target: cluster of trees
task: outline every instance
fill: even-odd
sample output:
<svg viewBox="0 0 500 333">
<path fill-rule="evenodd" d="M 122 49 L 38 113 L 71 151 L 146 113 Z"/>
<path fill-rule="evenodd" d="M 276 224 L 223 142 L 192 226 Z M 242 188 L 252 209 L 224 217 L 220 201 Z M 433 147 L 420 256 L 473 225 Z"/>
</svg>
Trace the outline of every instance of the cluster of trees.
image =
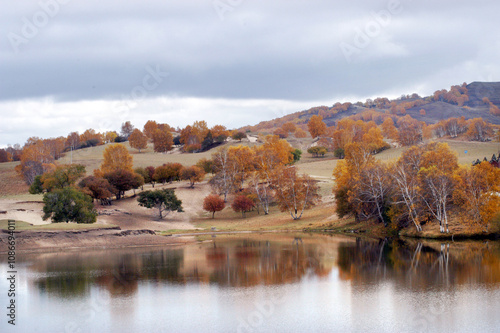
<svg viewBox="0 0 500 333">
<path fill-rule="evenodd" d="M 313 155 L 313 157 L 324 157 L 328 150 L 326 147 L 320 146 L 314 146 L 309 148 L 308 148 L 307 152 Z"/>
<path fill-rule="evenodd" d="M 0 163 L 16 161 L 19 161 L 20 159 L 21 152 L 22 150 L 19 144 L 15 144 L 14 146 L 10 145 L 8 145 L 8 147 L 4 149 L 0 149 Z"/>
<path fill-rule="evenodd" d="M 461 106 L 462 106 L 469 101 L 468 90 L 465 81 L 461 86 L 457 85 L 451 86 L 450 90 L 448 91 L 445 89 L 434 92 L 433 97 L 434 101 L 443 101 Z"/>
<path fill-rule="evenodd" d="M 439 138 L 446 136 L 449 136 L 453 138 L 463 136 L 469 140 L 483 142 L 491 139 L 494 134 L 494 126 L 490 123 L 485 121 L 481 118 L 476 118 L 467 120 L 463 117 L 459 118 L 451 118 L 439 121 L 438 123 L 428 126 L 435 136 Z"/>
<path fill-rule="evenodd" d="M 334 191 L 337 202 L 337 212 L 340 217 L 352 213 L 357 220 L 374 219 L 386 225 L 390 223 L 399 227 L 413 224 L 417 231 L 422 231 L 421 224 L 433 220 L 438 220 L 441 232 L 449 232 L 448 224 L 450 212 L 455 213 L 461 222 L 472 229 L 487 231 L 490 223 L 495 215 L 500 211 L 500 197 L 497 193 L 500 189 L 500 169 L 494 167 L 487 161 L 475 166 L 459 166 L 455 155 L 445 143 L 431 143 L 424 146 L 411 146 L 394 164 L 386 164 L 375 159 L 366 145 L 357 143 L 347 145 L 345 160 L 338 162 L 333 174 L 336 180 Z"/>
<path fill-rule="evenodd" d="M 488 99 L 490 98 L 484 97 L 482 101 L 489 106 L 489 111 L 492 115 L 499 116 L 500 116 L 500 108 L 499 108 Z"/>
<path fill-rule="evenodd" d="M 288 142 L 274 135 L 269 135 L 264 138 L 263 145 L 251 147 L 240 145 L 220 149 L 212 155 L 211 161 L 201 161 L 203 165 L 209 167 L 213 174 L 209 182 L 216 196 L 222 196 L 221 200 L 227 202 L 229 195 L 235 195 L 232 206 L 235 211 L 244 213 L 255 207 L 267 214 L 271 205 L 276 202 L 281 211 L 288 211 L 293 219 L 300 219 L 304 210 L 313 206 L 318 200 L 318 188 L 315 181 L 306 175 L 299 175 L 296 168 L 292 165 L 295 161 L 294 156 L 301 156 L 291 147 Z M 216 208 L 225 207 L 215 200 L 215 196 L 206 197 L 206 210 L 215 213 Z"/>
<path fill-rule="evenodd" d="M 43 199 L 44 204 L 43 211 L 44 212 L 43 219 L 51 218 L 53 222 L 63 222 L 74 221 L 78 223 L 92 223 L 96 221 L 97 214 L 92 203 L 92 198 L 75 186 L 76 181 L 85 174 L 85 168 L 83 165 L 75 164 L 73 165 L 65 165 L 55 166 L 49 171 L 41 175 L 36 176 L 30 188 L 30 193 L 35 194 L 45 192 Z"/>
</svg>

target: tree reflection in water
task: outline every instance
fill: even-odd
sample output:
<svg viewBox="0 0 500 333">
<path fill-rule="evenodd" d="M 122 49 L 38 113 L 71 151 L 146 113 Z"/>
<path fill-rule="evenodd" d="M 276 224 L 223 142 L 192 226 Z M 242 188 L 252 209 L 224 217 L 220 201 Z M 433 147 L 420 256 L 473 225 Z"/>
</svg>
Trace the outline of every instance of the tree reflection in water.
<svg viewBox="0 0 500 333">
<path fill-rule="evenodd" d="M 456 285 L 478 283 L 488 284 L 500 282 L 499 246 L 497 242 L 462 242 L 449 243 L 394 240 L 366 240 L 335 236 L 307 235 L 271 235 L 267 234 L 241 237 L 225 237 L 177 248 L 135 249 L 78 253 L 29 255 L 22 258 L 29 263 L 31 271 L 35 272 L 34 284 L 43 292 L 66 298 L 88 295 L 91 285 L 106 289 L 111 297 L 129 296 L 135 294 L 141 284 L 176 284 L 201 283 L 216 284 L 222 287 L 245 287 L 257 285 L 274 285 L 294 283 L 306 278 L 325 278 L 332 274 L 332 269 L 337 266 L 339 279 L 350 281 L 354 285 L 375 284 L 394 280 L 396 287 L 413 290 L 420 290 L 430 288 L 446 289 Z"/>
</svg>

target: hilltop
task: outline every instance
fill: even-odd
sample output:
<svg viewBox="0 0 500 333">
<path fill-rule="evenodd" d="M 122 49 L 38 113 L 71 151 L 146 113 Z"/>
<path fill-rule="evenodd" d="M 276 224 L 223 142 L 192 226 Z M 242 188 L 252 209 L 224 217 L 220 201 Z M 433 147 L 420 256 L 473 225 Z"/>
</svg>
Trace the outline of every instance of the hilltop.
<svg viewBox="0 0 500 333">
<path fill-rule="evenodd" d="M 368 111 L 373 111 L 393 114 L 395 116 L 409 115 L 415 119 L 432 125 L 444 119 L 464 117 L 466 119 L 481 118 L 493 124 L 500 124 L 500 115 L 493 115 L 490 111 L 491 105 L 500 106 L 500 82 L 471 82 L 473 83 L 452 86 L 449 91 L 445 89 L 436 91 L 432 96 L 421 97 L 417 94 L 404 95 L 399 98 L 391 100 L 381 97 L 363 102 L 336 103 L 331 106 L 317 106 L 268 121 L 263 121 L 253 126 L 245 126 L 242 130 L 259 131 L 271 131 L 287 122 L 292 122 L 304 126 L 313 115 L 321 115 L 327 126 L 334 126 L 337 121 L 347 117 L 359 115 Z M 486 97 L 491 103 L 485 102 Z"/>
</svg>

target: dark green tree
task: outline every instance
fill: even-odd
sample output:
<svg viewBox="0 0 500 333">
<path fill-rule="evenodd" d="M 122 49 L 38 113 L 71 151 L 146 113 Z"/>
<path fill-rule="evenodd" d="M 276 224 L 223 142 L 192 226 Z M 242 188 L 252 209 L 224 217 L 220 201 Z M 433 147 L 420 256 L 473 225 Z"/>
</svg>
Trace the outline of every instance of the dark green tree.
<svg viewBox="0 0 500 333">
<path fill-rule="evenodd" d="M 177 198 L 175 194 L 173 189 L 160 189 L 162 190 L 145 191 L 138 194 L 138 199 L 139 205 L 148 208 L 154 208 L 158 209 L 159 214 L 159 218 L 162 219 L 164 215 L 163 212 L 167 212 L 175 211 L 182 212 L 182 201 Z"/>
<path fill-rule="evenodd" d="M 292 151 L 293 159 L 293 163 L 295 163 L 299 161 L 301 157 L 302 151 L 300 149 L 296 149 Z"/>
<path fill-rule="evenodd" d="M 44 190 L 42 181 L 41 180 L 42 175 L 36 175 L 33 182 L 30 186 L 29 191 L 30 194 L 38 194 L 43 193 Z"/>
<path fill-rule="evenodd" d="M 201 147 L 202 151 L 205 151 L 209 149 L 213 146 L 214 142 L 213 136 L 211 132 L 212 131 L 208 131 L 207 135 L 205 137 L 202 142 Z"/>
<path fill-rule="evenodd" d="M 241 132 L 237 132 L 233 134 L 232 137 L 235 140 L 237 140 L 241 142 L 242 139 L 247 137 L 247 135 L 245 133 Z"/>
<path fill-rule="evenodd" d="M 97 213 L 95 212 L 91 197 L 73 187 L 67 187 L 60 189 L 55 189 L 45 194 L 43 199 L 44 205 L 43 209 L 44 213 L 43 218 L 45 220 L 51 218 L 53 222 L 66 222 L 73 221 L 79 223 L 93 223 L 96 221 Z"/>
</svg>

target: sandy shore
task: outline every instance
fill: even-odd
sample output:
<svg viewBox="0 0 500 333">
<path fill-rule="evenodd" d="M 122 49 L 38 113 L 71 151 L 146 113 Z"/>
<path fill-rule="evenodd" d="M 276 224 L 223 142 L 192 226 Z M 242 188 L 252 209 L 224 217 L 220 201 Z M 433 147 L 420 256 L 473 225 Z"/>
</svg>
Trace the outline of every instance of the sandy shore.
<svg viewBox="0 0 500 333">
<path fill-rule="evenodd" d="M 130 247 L 158 246 L 167 245 L 180 245 L 193 242 L 195 237 L 173 237 L 156 235 L 152 230 L 130 230 L 108 229 L 98 229 L 96 230 L 68 231 L 25 231 L 15 232 L 16 252 L 32 252 L 61 251 L 96 249 Z M 4 230 L 0 234 L 0 254 L 5 254 L 8 250 L 8 235 Z"/>
<path fill-rule="evenodd" d="M 0 219 L 11 219 L 15 220 L 24 221 L 34 225 L 48 224 L 51 223 L 51 220 L 44 221 L 42 218 L 43 212 L 43 203 L 39 201 L 21 201 L 9 199 L 0 199 Z"/>
</svg>

